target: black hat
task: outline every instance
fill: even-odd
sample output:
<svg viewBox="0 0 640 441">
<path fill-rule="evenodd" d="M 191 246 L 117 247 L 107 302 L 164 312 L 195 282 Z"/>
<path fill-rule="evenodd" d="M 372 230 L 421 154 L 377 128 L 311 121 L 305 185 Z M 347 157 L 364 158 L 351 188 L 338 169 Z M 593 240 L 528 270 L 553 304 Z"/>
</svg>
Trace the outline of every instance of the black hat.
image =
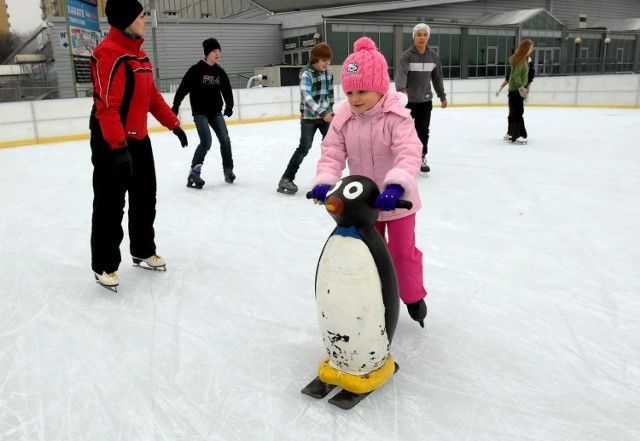
<svg viewBox="0 0 640 441">
<path fill-rule="evenodd" d="M 142 5 L 136 0 L 108 0 L 106 4 L 105 12 L 108 19 L 108 23 L 112 26 L 123 30 L 132 24 L 144 9 Z"/>
<path fill-rule="evenodd" d="M 204 53 L 205 57 L 211 52 L 216 49 L 221 50 L 221 46 L 216 38 L 210 38 L 205 40 L 204 40 L 202 44 L 203 45 Z"/>
</svg>

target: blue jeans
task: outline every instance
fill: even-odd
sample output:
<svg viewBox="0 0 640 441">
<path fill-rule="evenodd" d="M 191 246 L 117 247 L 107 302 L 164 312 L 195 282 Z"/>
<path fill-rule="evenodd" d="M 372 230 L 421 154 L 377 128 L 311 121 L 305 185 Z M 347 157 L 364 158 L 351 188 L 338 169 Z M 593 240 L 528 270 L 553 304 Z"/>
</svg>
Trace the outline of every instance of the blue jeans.
<svg viewBox="0 0 640 441">
<path fill-rule="evenodd" d="M 203 164 L 205 157 L 211 146 L 212 142 L 212 137 L 209 128 L 209 124 L 214 131 L 220 144 L 220 149 L 223 169 L 233 169 L 233 161 L 232 156 L 231 143 L 226 125 L 222 113 L 219 112 L 214 115 L 194 115 L 194 120 L 200 140 L 193 157 L 192 162 L 192 167 L 198 164 Z"/>
<path fill-rule="evenodd" d="M 320 130 L 323 140 L 328 131 L 330 124 L 323 120 L 322 122 L 306 123 L 301 123 L 301 131 L 300 142 L 298 147 L 293 154 L 285 171 L 282 177 L 293 181 L 302 162 L 307 155 L 312 146 L 313 140 L 316 130 Z"/>
</svg>

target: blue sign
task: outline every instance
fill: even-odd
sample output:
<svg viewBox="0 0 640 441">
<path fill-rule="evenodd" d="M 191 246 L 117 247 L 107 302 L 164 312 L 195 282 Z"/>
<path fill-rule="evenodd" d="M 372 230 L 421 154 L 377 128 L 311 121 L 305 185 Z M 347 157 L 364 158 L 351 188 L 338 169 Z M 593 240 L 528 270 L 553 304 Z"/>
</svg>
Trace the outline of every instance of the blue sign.
<svg viewBox="0 0 640 441">
<path fill-rule="evenodd" d="M 99 22 L 97 10 L 97 7 L 80 0 L 67 0 L 67 17 L 69 26 L 92 31 L 100 32 Z"/>
</svg>

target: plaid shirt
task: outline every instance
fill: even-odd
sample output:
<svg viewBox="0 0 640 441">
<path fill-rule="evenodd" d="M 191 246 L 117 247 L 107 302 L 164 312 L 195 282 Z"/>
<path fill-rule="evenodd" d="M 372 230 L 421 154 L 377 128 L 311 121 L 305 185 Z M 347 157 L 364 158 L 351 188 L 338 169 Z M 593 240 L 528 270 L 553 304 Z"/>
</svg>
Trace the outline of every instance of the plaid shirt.
<svg viewBox="0 0 640 441">
<path fill-rule="evenodd" d="M 310 66 L 306 66 L 301 69 L 299 76 L 300 80 L 300 91 L 301 95 L 300 110 L 302 119 L 321 119 L 327 114 L 333 114 L 334 95 L 333 84 L 333 74 L 328 70 L 324 72 L 318 72 Z"/>
</svg>

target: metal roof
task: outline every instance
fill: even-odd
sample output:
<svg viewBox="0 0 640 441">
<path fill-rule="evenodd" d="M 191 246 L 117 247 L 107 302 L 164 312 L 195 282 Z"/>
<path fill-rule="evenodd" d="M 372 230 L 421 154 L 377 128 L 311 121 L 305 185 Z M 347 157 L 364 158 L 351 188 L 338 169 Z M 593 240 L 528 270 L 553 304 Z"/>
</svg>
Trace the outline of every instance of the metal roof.
<svg viewBox="0 0 640 441">
<path fill-rule="evenodd" d="M 312 11 L 321 12 L 323 16 L 330 16 L 352 14 L 357 13 L 401 9 L 466 2 L 471 0 L 412 0 L 406 1 L 370 0 L 361 0 L 357 1 L 351 0 L 252 0 L 250 1 L 273 14 L 294 13 L 305 11 Z"/>
<path fill-rule="evenodd" d="M 592 23 L 589 23 L 587 27 L 590 28 L 605 28 L 609 31 L 615 31 L 619 32 L 630 31 L 640 31 L 640 18 L 631 18 L 627 19 L 610 19 L 596 20 Z"/>
<path fill-rule="evenodd" d="M 527 21 L 546 10 L 542 8 L 538 8 L 536 9 L 531 9 L 491 13 L 478 18 L 472 22 L 472 24 L 486 26 L 516 25 Z"/>
<path fill-rule="evenodd" d="M 337 7 L 359 5 L 369 5 L 379 3 L 389 3 L 389 0 L 314 0 L 310 1 L 302 0 L 251 0 L 271 13 L 277 13 L 292 12 L 313 9 L 333 8 Z M 396 3 L 405 3 L 403 2 L 397 1 Z"/>
<path fill-rule="evenodd" d="M 259 7 L 264 13 L 263 18 L 281 23 L 284 29 L 315 25 L 325 18 L 336 18 L 353 14 L 381 11 L 460 3 L 464 3 L 471 0 L 427 0 L 393 1 L 350 1 L 338 2 L 334 1 L 322 2 L 303 0 L 287 2 L 264 0 L 252 0 L 251 2 Z M 255 10 L 250 9 L 234 16 L 231 18 L 250 18 L 255 19 L 260 18 L 260 14 L 256 14 Z M 288 9 L 279 3 L 287 3 L 296 5 L 295 9 Z M 267 7 L 273 7 L 283 12 L 270 11 Z M 339 3 L 344 3 L 343 7 L 335 5 Z M 330 8 L 324 5 L 330 3 Z"/>
</svg>

